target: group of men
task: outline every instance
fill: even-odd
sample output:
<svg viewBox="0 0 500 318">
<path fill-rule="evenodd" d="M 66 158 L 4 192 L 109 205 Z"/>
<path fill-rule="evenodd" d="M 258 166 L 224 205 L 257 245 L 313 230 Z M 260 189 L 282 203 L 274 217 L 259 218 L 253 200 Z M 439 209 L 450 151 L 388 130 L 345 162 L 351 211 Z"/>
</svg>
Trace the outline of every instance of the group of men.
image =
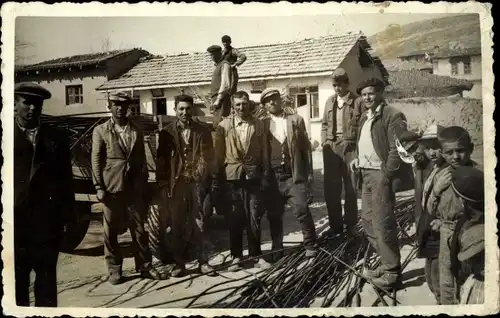
<svg viewBox="0 0 500 318">
<path fill-rule="evenodd" d="M 335 93 L 326 102 L 322 125 L 322 141 L 325 175 L 325 193 L 330 227 L 329 235 L 356 235 L 355 226 L 358 222 L 357 191 L 361 187 L 362 209 L 360 216 L 365 234 L 380 259 L 380 267 L 365 270 L 363 275 L 381 288 L 393 288 L 401 281 L 401 265 L 397 224 L 394 213 L 395 193 L 415 186 L 418 205 L 416 216 L 421 256 L 427 258 L 426 271 L 429 286 L 441 304 L 457 302 L 457 286 L 469 287 L 469 299 L 476 297 L 480 278 L 484 276 L 484 258 L 481 254 L 484 190 L 482 173 L 474 167 L 470 157 L 473 147 L 469 134 L 461 127 L 449 127 L 435 132 L 433 139 L 408 132 L 404 114 L 388 104 L 383 97 L 385 82 L 375 78 L 364 80 L 352 93 L 348 74 L 340 68 L 333 73 L 332 80 Z M 184 94 L 175 97 L 175 111 L 177 119 L 159 132 L 156 163 L 156 180 L 161 199 L 160 210 L 161 239 L 168 242 L 168 251 L 176 264 L 169 275 L 177 277 L 185 274 L 189 246 L 195 246 L 200 272 L 209 275 L 217 273 L 208 262 L 201 190 L 208 184 L 213 199 L 223 203 L 229 232 L 231 259 L 228 270 L 239 271 L 243 263 L 243 232 L 246 227 L 249 259 L 259 268 L 270 268 L 271 261 L 263 257 L 261 246 L 261 220 L 265 214 L 270 225 L 273 261 L 283 257 L 283 219 L 286 204 L 290 206 L 301 228 L 306 258 L 317 255 L 317 234 L 309 206 L 309 187 L 313 179 L 311 145 L 303 118 L 283 107 L 279 89 L 265 88 L 260 97 L 261 111 L 255 113 L 247 92 L 237 90 L 237 68 L 247 58 L 230 46 L 231 38 L 224 36 L 225 49 L 214 45 L 208 49 L 215 63 L 211 90 L 214 119 L 213 128 L 193 117 L 194 98 Z M 14 209 L 16 296 L 18 305 L 29 306 L 29 272 L 36 271 L 35 306 L 57 306 L 56 269 L 58 248 L 74 202 L 69 146 L 63 134 L 39 123 L 44 99 L 50 98 L 50 92 L 37 84 L 20 82 L 15 89 L 16 116 L 15 137 L 15 199 Z M 110 284 L 122 282 L 122 258 L 116 237 L 128 227 L 132 236 L 136 271 L 143 277 L 158 280 L 167 278 L 168 274 L 153 268 L 144 221 L 151 198 L 147 185 L 148 176 L 143 131 L 126 115 L 131 99 L 125 92 L 110 94 L 108 102 L 111 118 L 93 130 L 92 159 L 93 180 L 98 199 L 104 206 L 104 249 Z M 398 139 L 409 146 L 419 145 L 415 157 L 420 158 L 414 172 L 401 158 L 398 151 Z"/>
</svg>

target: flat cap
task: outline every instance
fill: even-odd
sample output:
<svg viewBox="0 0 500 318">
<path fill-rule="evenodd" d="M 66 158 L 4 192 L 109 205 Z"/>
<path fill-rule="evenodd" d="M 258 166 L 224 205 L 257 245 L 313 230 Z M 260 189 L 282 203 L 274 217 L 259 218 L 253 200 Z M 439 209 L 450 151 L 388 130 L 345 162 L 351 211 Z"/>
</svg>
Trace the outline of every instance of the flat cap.
<svg viewBox="0 0 500 318">
<path fill-rule="evenodd" d="M 220 46 L 216 45 L 212 45 L 207 48 L 207 52 L 211 53 L 213 52 L 222 51 L 222 48 Z"/>
<path fill-rule="evenodd" d="M 408 151 L 414 147 L 420 138 L 420 134 L 417 133 L 412 131 L 405 131 L 400 135 L 399 139 L 406 151 Z"/>
<path fill-rule="evenodd" d="M 361 94 L 361 90 L 362 90 L 367 87 L 374 87 L 378 90 L 383 90 L 381 89 L 385 88 L 385 83 L 381 80 L 377 78 L 370 78 L 360 83 L 357 87 L 356 92 L 358 95 Z"/>
<path fill-rule="evenodd" d="M 453 171 L 452 176 L 451 184 L 454 191 L 458 196 L 467 201 L 474 203 L 480 203 L 484 201 L 484 173 L 480 170 L 476 168 L 469 166 L 465 166 L 463 167 L 458 167 Z"/>
<path fill-rule="evenodd" d="M 461 234 L 459 239 L 461 248 L 457 256 L 459 261 L 463 261 L 467 260 L 471 258 L 479 253 L 484 250 L 485 246 L 484 241 L 484 224 L 478 223 L 480 224 L 475 224 L 468 228 L 464 230 Z"/>
<path fill-rule="evenodd" d="M 442 130 L 444 130 L 445 127 L 440 125 L 431 125 L 424 131 L 421 137 L 422 140 L 431 139 L 437 139 Z"/>
<path fill-rule="evenodd" d="M 264 98 L 265 99 L 276 94 L 279 95 L 280 95 L 280 91 L 278 89 L 272 88 L 267 88 L 261 93 L 260 102 L 262 103 L 264 102 Z"/>
<path fill-rule="evenodd" d="M 123 102 L 128 102 L 132 100 L 132 98 L 126 93 L 122 91 L 118 91 L 120 92 L 117 92 L 109 94 L 108 100 L 110 101 Z"/>
<path fill-rule="evenodd" d="M 48 90 L 41 86 L 35 83 L 29 82 L 23 82 L 15 84 L 14 91 L 15 94 L 20 95 L 34 96 L 39 98 L 42 99 L 47 99 L 51 98 L 51 94 Z"/>
<path fill-rule="evenodd" d="M 338 68 L 333 72 L 332 77 L 333 83 L 348 83 L 349 81 L 349 79 L 346 71 L 342 68 Z"/>
</svg>

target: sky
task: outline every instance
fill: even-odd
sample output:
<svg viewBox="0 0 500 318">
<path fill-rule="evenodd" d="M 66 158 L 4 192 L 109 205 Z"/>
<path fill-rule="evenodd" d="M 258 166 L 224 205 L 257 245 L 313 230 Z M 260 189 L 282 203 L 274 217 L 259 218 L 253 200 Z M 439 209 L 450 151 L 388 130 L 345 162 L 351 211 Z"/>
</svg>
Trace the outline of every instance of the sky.
<svg viewBox="0 0 500 318">
<path fill-rule="evenodd" d="M 56 58 L 88 53 L 99 52 L 109 49 L 123 49 L 140 47 L 154 54 L 176 54 L 186 52 L 201 52 L 214 43 L 220 45 L 220 36 L 227 34 L 231 36 L 234 47 L 288 42 L 333 34 L 343 34 L 362 31 L 366 36 L 372 35 L 392 24 L 404 24 L 439 17 L 443 14 L 400 14 L 385 13 L 382 20 L 379 15 L 355 14 L 260 17 L 127 17 L 17 17 L 15 33 L 16 40 L 24 44 L 15 54 L 21 64 L 29 64 Z"/>
</svg>

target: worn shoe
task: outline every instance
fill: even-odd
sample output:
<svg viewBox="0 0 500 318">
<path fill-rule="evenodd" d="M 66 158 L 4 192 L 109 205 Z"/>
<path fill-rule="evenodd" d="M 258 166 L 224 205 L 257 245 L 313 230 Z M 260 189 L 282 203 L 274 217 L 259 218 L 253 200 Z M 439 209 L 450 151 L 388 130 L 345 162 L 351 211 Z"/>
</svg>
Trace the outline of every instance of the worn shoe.
<svg viewBox="0 0 500 318">
<path fill-rule="evenodd" d="M 240 263 L 242 259 L 237 257 L 232 260 L 232 264 L 233 265 L 229 266 L 228 271 L 235 272 L 236 272 L 242 269 L 242 265 L 238 263 Z"/>
<path fill-rule="evenodd" d="M 354 228 L 347 228 L 346 231 L 346 236 L 351 237 L 355 237 L 359 235 L 359 232 Z"/>
<path fill-rule="evenodd" d="M 394 273 L 386 272 L 381 276 L 372 280 L 373 284 L 380 288 L 385 289 L 389 289 L 397 287 L 397 286 L 400 282 L 400 275 L 397 273 Z"/>
<path fill-rule="evenodd" d="M 143 278 L 155 280 L 164 280 L 168 278 L 168 274 L 159 272 L 157 269 L 151 267 L 150 269 L 142 271 L 141 273 L 141 277 Z"/>
<path fill-rule="evenodd" d="M 317 256 L 318 252 L 317 248 L 313 247 L 306 247 L 305 257 L 308 258 L 313 258 Z"/>
<path fill-rule="evenodd" d="M 114 272 L 109 274 L 108 281 L 110 284 L 115 285 L 120 284 L 122 281 L 122 277 L 120 273 L 118 272 Z"/>
<path fill-rule="evenodd" d="M 185 265 L 181 265 L 177 264 L 178 265 L 175 265 L 171 272 L 171 276 L 174 277 L 179 277 L 184 276 L 185 272 Z"/>
<path fill-rule="evenodd" d="M 206 263 L 199 265 L 199 272 L 202 274 L 206 274 L 204 275 L 210 276 L 212 277 L 217 275 L 217 274 L 214 270 L 214 268 L 207 263 Z"/>
<path fill-rule="evenodd" d="M 366 278 L 373 280 L 382 276 L 385 272 L 382 267 L 379 266 L 373 270 L 370 270 L 365 268 L 363 271 L 363 276 Z"/>
<path fill-rule="evenodd" d="M 263 258 L 259 258 L 258 262 L 255 265 L 255 267 L 260 268 L 265 270 L 266 269 L 270 268 L 271 266 L 271 264 L 264 259 Z"/>
</svg>

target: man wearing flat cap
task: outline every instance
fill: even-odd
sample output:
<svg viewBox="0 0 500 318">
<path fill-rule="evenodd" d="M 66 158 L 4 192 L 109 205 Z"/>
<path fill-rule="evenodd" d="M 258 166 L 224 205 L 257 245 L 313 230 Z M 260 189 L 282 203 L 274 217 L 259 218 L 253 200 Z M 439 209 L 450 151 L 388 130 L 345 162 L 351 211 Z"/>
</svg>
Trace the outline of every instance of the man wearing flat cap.
<svg viewBox="0 0 500 318">
<path fill-rule="evenodd" d="M 263 91 L 261 95 L 261 102 L 269 113 L 263 120 L 268 136 L 270 170 L 268 184 L 268 190 L 264 192 L 266 194 L 264 199 L 272 238 L 272 249 L 276 251 L 275 257 L 280 258 L 283 254 L 283 217 L 286 203 L 288 203 L 299 223 L 303 236 L 304 246 L 306 250 L 306 257 L 314 257 L 317 253 L 315 225 L 308 204 L 308 188 L 313 179 L 311 145 L 303 118 L 297 114 L 291 114 L 283 110 L 280 93 L 277 89 L 269 88 Z"/>
<path fill-rule="evenodd" d="M 213 113 L 214 119 L 213 124 L 215 129 L 218 125 L 223 117 L 227 117 L 231 112 L 231 95 L 235 92 L 237 87 L 231 64 L 223 58 L 222 50 L 221 46 L 213 45 L 206 49 L 210 54 L 215 66 L 212 76 L 210 91 L 212 102 L 211 112 Z"/>
<path fill-rule="evenodd" d="M 401 259 L 397 234 L 398 232 L 396 219 L 394 214 L 395 192 L 407 190 L 413 188 L 413 174 L 411 165 L 404 163 L 400 157 L 396 145 L 396 141 L 407 128 L 406 117 L 397 109 L 388 105 L 383 97 L 384 84 L 380 79 L 372 78 L 361 83 L 357 88 L 357 92 L 362 98 L 366 111 L 361 117 L 357 139 L 357 158 L 351 162 L 351 170 L 358 169 L 362 180 L 362 224 L 369 241 L 380 258 L 380 266 L 372 270 L 365 270 L 364 275 L 372 280 L 378 287 L 392 289 L 400 282 L 401 270 Z"/>
<path fill-rule="evenodd" d="M 129 228 L 132 236 L 136 271 L 141 273 L 142 278 L 159 279 L 166 278 L 152 267 L 152 256 L 148 244 L 148 238 L 144 225 L 147 208 L 147 191 L 148 174 L 144 143 L 144 136 L 142 130 L 126 116 L 131 99 L 126 92 L 111 93 L 108 99 L 108 106 L 112 115 L 110 119 L 94 128 L 91 160 L 92 162 L 93 180 L 97 193 L 98 200 L 103 203 L 104 221 L 104 252 L 109 275 L 108 282 L 114 285 L 122 282 L 122 267 L 123 259 L 117 237 L 125 228 Z"/>
<path fill-rule="evenodd" d="M 71 155 L 68 140 L 64 133 L 40 123 L 40 117 L 45 99 L 51 98 L 51 93 L 40 85 L 33 83 L 17 83 L 14 91 L 16 115 L 14 129 L 14 243 L 16 303 L 20 306 L 29 306 L 30 272 L 35 271 L 35 306 L 50 307 L 57 307 L 57 290 L 56 267 L 60 248 L 66 227 L 73 218 L 75 196 L 73 190 Z"/>
<path fill-rule="evenodd" d="M 327 99 L 323 117 L 321 135 L 322 139 L 324 170 L 324 195 L 327 207 L 330 228 L 329 235 L 342 234 L 345 226 L 347 233 L 353 233 L 357 222 L 357 202 L 355 173 L 349 170 L 348 165 L 355 158 L 357 134 L 359 121 L 364 110 L 361 99 L 353 92 L 349 91 L 349 77 L 343 68 L 337 68 L 332 75 L 333 87 L 336 93 Z M 345 200 L 343 217 L 341 198 L 343 192 Z"/>
</svg>

